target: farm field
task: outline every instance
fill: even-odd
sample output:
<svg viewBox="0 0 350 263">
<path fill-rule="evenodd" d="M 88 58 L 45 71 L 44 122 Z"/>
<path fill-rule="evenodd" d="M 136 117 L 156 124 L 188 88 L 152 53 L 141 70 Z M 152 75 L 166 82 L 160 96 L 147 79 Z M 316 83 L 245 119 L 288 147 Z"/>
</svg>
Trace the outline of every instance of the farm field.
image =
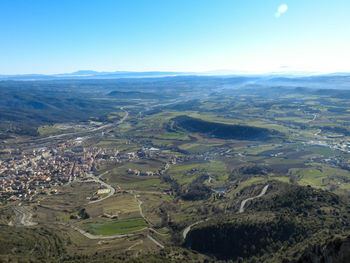
<svg viewBox="0 0 350 263">
<path fill-rule="evenodd" d="M 129 218 L 131 219 L 126 219 L 118 220 L 106 223 L 88 223 L 87 226 L 88 231 L 94 234 L 99 235 L 105 235 L 122 234 L 135 231 L 140 230 L 146 227 L 147 225 L 143 218 Z"/>
<path fill-rule="evenodd" d="M 101 102 L 113 106 L 99 116 L 91 116 L 73 126 L 71 119 L 65 123 L 44 124 L 37 126 L 38 135 L 28 141 L 28 137 L 20 136 L 8 139 L 0 155 L 3 161 L 16 152 L 17 159 L 21 160 L 22 152 L 34 155 L 35 162 L 25 163 L 23 167 L 30 170 L 32 166 L 53 169 L 56 163 L 69 161 L 67 165 L 48 174 L 43 169 L 39 182 L 30 186 L 30 194 L 18 200 L 10 195 L 1 204 L 0 232 L 7 236 L 12 229 L 26 228 L 23 234 L 28 243 L 23 243 L 23 254 L 42 244 L 57 244 L 65 249 L 59 252 L 67 258 L 92 258 L 101 259 L 105 254 L 107 259 L 122 258 L 156 257 L 161 254 L 174 258 L 190 257 L 214 260 L 203 252 L 196 236 L 205 231 L 209 233 L 219 225 L 230 228 L 226 231 L 244 231 L 260 224 L 271 233 L 276 220 L 287 220 L 284 215 L 292 213 L 296 221 L 279 223 L 295 225 L 295 231 L 300 231 L 299 222 L 303 222 L 310 237 L 304 237 L 301 230 L 289 245 L 282 240 L 275 242 L 289 248 L 285 252 L 277 250 L 277 245 L 271 245 L 271 240 L 264 240 L 274 256 L 280 253 L 281 257 L 286 257 L 295 250 L 307 248 L 306 244 L 315 240 L 327 240 L 328 235 L 318 223 L 323 222 L 332 235 L 348 234 L 346 205 L 350 200 L 350 140 L 348 100 L 337 95 L 320 95 L 313 90 L 308 91 L 310 96 L 304 96 L 296 89 L 285 88 L 279 95 L 274 95 L 275 89 L 271 88 L 269 97 L 258 89 L 238 90 L 217 90 L 213 96 L 199 96 L 197 92 L 191 91 L 186 98 L 171 91 L 172 96 L 155 100 L 149 97 L 141 100 L 133 97 L 144 95 L 137 93 L 122 93 L 122 97 L 103 98 Z M 47 241 L 41 241 L 40 236 L 47 231 L 51 233 Z M 189 250 L 187 245 L 190 241 L 197 245 L 196 250 Z M 32 247 L 33 237 L 41 243 Z M 23 242 L 13 237 L 10 244 Z M 28 175 L 19 169 L 18 177 Z M 317 224 L 311 225 L 311 214 Z"/>
</svg>

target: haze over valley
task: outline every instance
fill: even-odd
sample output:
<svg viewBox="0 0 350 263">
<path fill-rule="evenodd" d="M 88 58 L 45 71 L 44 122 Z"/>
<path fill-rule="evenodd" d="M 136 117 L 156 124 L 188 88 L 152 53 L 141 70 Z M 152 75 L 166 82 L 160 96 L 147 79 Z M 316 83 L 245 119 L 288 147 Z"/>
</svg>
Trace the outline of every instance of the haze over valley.
<svg viewBox="0 0 350 263">
<path fill-rule="evenodd" d="M 0 3 L 0 32 L 3 37 L 0 48 L 0 262 L 141 262 L 330 263 L 350 261 L 350 80 L 348 20 L 349 3 L 341 0 L 326 4 L 321 1 L 210 1 L 150 1 L 34 1 L 16 1 Z"/>
</svg>

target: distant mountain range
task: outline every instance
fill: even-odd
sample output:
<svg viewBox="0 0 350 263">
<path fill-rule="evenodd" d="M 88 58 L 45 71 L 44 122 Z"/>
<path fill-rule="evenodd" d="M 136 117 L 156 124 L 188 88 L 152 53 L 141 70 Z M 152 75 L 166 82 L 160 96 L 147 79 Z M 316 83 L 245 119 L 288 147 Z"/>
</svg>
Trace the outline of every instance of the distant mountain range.
<svg viewBox="0 0 350 263">
<path fill-rule="evenodd" d="M 38 74 L 32 74 L 10 75 L 0 75 L 0 80 L 44 80 L 67 79 L 108 79 L 131 78 L 147 78 L 151 77 L 156 78 L 160 77 L 179 76 L 192 75 L 195 73 L 175 72 L 161 72 L 157 71 L 143 72 L 119 71 L 113 72 L 100 72 L 89 70 L 81 70 L 71 73 L 54 74 L 50 75 Z"/>
<path fill-rule="evenodd" d="M 100 72 L 89 70 L 80 70 L 72 73 L 54 74 L 50 75 L 38 74 L 8 75 L 0 75 L 0 81 L 8 80 L 17 81 L 29 81 L 48 80 L 52 81 L 59 80 L 100 80 L 127 79 L 164 78 L 168 77 L 187 78 L 194 78 L 192 79 L 207 77 L 220 79 L 230 83 L 233 81 L 238 80 L 242 84 L 238 86 L 247 88 L 252 87 L 263 87 L 272 86 L 276 87 L 280 86 L 287 87 L 303 87 L 325 89 L 350 89 L 350 73 L 338 72 L 340 73 L 323 74 L 319 74 L 311 72 L 292 71 L 290 72 L 274 72 L 266 74 L 249 74 L 248 72 L 227 70 L 220 70 L 201 72 L 166 72 L 158 71 L 138 72 L 126 71 L 104 72 Z"/>
<path fill-rule="evenodd" d="M 239 76 L 270 77 L 290 77 L 294 79 L 296 77 L 306 77 L 319 76 L 320 74 L 313 72 L 296 71 L 286 72 L 274 72 L 266 74 L 253 74 L 250 72 L 243 71 L 223 70 L 217 70 L 202 72 L 179 72 L 157 71 L 138 72 L 130 71 L 101 72 L 89 70 L 80 70 L 75 72 L 70 73 L 54 74 L 49 75 L 41 74 L 29 74 L 7 75 L 0 75 L 0 80 L 44 80 L 67 79 L 109 79 L 132 78 L 157 78 L 164 77 L 187 76 L 215 76 L 228 77 Z M 350 76 L 350 73 L 331 73 L 333 74 L 321 75 L 323 76 Z"/>
</svg>

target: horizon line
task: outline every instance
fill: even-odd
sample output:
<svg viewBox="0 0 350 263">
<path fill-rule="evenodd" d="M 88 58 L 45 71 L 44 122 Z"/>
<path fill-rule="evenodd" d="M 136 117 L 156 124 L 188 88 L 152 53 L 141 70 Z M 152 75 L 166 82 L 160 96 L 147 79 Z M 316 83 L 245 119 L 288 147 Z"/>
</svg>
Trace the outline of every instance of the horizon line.
<svg viewBox="0 0 350 263">
<path fill-rule="evenodd" d="M 222 69 L 218 69 L 202 71 L 177 71 L 155 70 L 139 71 L 127 70 L 105 71 L 101 71 L 86 69 L 82 70 L 76 70 L 71 72 L 49 73 L 18 73 L 12 74 L 0 73 L 0 77 L 31 76 L 46 76 L 59 77 L 72 76 L 79 77 L 90 76 L 102 74 L 119 74 L 142 73 L 177 74 L 200 75 L 204 76 L 207 75 L 218 76 L 241 75 L 272 75 L 276 74 L 305 75 L 317 75 L 340 74 L 350 74 L 350 71 L 320 71 L 298 70 L 294 70 L 256 71 L 240 70 Z"/>
</svg>

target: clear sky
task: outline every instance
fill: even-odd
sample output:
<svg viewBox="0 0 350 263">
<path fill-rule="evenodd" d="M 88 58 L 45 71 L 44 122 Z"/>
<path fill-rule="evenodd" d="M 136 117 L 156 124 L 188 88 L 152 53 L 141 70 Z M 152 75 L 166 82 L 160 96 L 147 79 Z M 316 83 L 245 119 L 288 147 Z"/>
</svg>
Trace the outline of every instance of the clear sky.
<svg viewBox="0 0 350 263">
<path fill-rule="evenodd" d="M 70 72 L 78 70 L 117 71 L 123 70 L 140 71 L 201 71 L 225 69 L 255 72 L 265 72 L 285 70 L 302 70 L 324 72 L 350 71 L 350 0 L 159 0 L 0 0 L 0 74 L 45 73 L 43 74 Z"/>
</svg>

